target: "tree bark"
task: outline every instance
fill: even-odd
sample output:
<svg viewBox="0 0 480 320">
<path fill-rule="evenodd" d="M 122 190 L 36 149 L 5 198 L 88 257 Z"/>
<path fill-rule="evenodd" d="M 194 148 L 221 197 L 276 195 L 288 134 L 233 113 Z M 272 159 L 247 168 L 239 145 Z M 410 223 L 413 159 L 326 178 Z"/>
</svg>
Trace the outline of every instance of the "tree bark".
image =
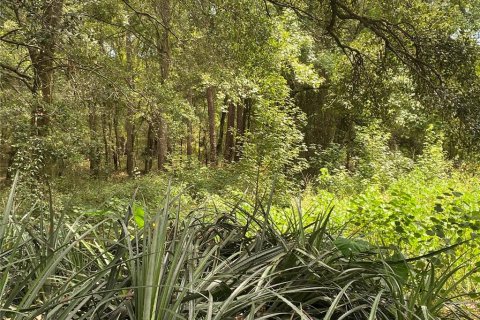
<svg viewBox="0 0 480 320">
<path fill-rule="evenodd" d="M 240 103 L 237 107 L 236 122 L 237 120 L 236 127 L 236 139 L 235 152 L 234 161 L 237 162 L 240 160 L 241 156 L 243 140 L 244 130 L 245 130 L 244 125 L 244 105 Z"/>
<path fill-rule="evenodd" d="M 217 144 L 217 156 L 219 156 L 221 154 L 223 145 L 224 129 L 227 112 L 222 110 L 220 122 L 219 134 Z"/>
<path fill-rule="evenodd" d="M 156 7 L 157 14 L 160 18 L 163 25 L 163 29 L 157 33 L 157 48 L 160 59 L 159 63 L 160 67 L 160 83 L 163 85 L 168 79 L 170 72 L 171 57 L 170 38 L 169 30 L 171 23 L 171 4 L 170 0 L 158 0 Z M 158 129 L 157 133 L 158 151 L 157 155 L 158 161 L 158 170 L 165 170 L 165 165 L 167 160 L 169 140 L 168 139 L 168 127 L 165 118 L 163 108 L 160 108 L 157 120 Z"/>
<path fill-rule="evenodd" d="M 129 176 L 133 176 L 134 175 L 135 167 L 134 150 L 135 142 L 134 143 L 135 137 L 135 126 L 131 118 L 132 115 L 130 111 L 127 117 L 126 125 L 125 127 L 127 136 L 125 148 L 126 158 L 126 169 Z"/>
<path fill-rule="evenodd" d="M 165 122 L 162 116 L 160 114 L 157 121 L 158 125 L 157 140 L 157 145 L 158 169 L 161 170 L 165 170 L 165 166 L 166 162 L 168 148 L 167 139 L 167 127 Z"/>
<path fill-rule="evenodd" d="M 161 63 L 160 64 L 161 70 L 161 74 L 162 84 L 169 76 L 170 72 L 171 58 L 170 37 L 169 30 L 171 23 L 171 5 L 170 0 L 159 0 L 157 8 L 157 12 L 160 16 L 163 23 L 163 29 L 159 36 L 160 43 L 159 43 Z"/>
<path fill-rule="evenodd" d="M 104 148 L 104 157 L 105 169 L 109 169 L 110 153 L 109 140 L 107 130 L 107 117 L 104 111 L 101 116 L 102 120 L 102 133 Z"/>
<path fill-rule="evenodd" d="M 211 166 L 216 166 L 217 162 L 216 151 L 216 145 L 215 122 L 215 117 L 214 94 L 213 89 L 210 85 L 206 91 L 207 98 L 208 116 L 208 125 L 210 145 L 209 159 Z"/>
<path fill-rule="evenodd" d="M 153 158 L 154 154 L 154 131 L 153 124 L 149 120 L 148 124 L 145 153 L 144 173 L 149 173 L 152 167 Z"/>
<path fill-rule="evenodd" d="M 245 101 L 245 106 L 243 114 L 243 119 L 242 121 L 243 127 L 242 129 L 244 135 L 246 131 L 250 129 L 251 123 L 251 116 L 253 104 L 252 99 L 248 98 Z"/>
<path fill-rule="evenodd" d="M 199 122 L 198 139 L 198 160 L 201 164 L 202 160 L 202 144 L 204 147 L 204 142 L 202 139 L 202 132 L 203 130 L 202 125 L 200 120 Z"/>
<path fill-rule="evenodd" d="M 125 127 L 127 136 L 126 145 L 127 168 L 127 172 L 130 177 L 134 176 L 135 166 L 135 155 L 134 151 L 135 143 L 135 131 L 134 114 L 134 110 L 130 104 L 127 108 L 127 114 L 126 123 Z M 125 44 L 126 54 L 126 60 L 129 86 L 133 89 L 134 85 L 133 66 L 133 48 L 132 37 L 131 33 L 127 31 L 126 34 L 126 40 Z"/>
<path fill-rule="evenodd" d="M 193 129 L 192 122 L 189 118 L 187 121 L 187 139 L 186 143 L 187 145 L 187 149 L 186 151 L 188 159 L 191 160 L 191 156 L 193 155 Z"/>
<path fill-rule="evenodd" d="M 192 159 L 193 153 L 193 128 L 192 119 L 187 117 L 186 121 L 187 129 L 186 150 L 188 163 L 190 164 Z M 193 110 L 195 110 L 195 106 L 192 94 L 190 93 L 188 98 L 190 105 Z"/>
<path fill-rule="evenodd" d="M 46 106 L 53 102 L 53 92 L 54 62 L 54 58 L 57 41 L 57 36 L 62 16 L 63 6 L 63 0 L 52 0 L 50 1 L 44 1 L 42 8 L 43 13 L 42 18 L 42 28 L 38 42 L 38 48 L 29 47 L 29 55 L 34 71 L 34 95 L 40 89 L 42 96 L 42 101 L 35 103 L 32 113 L 32 123 L 35 135 L 44 136 L 48 133 L 48 128 L 50 120 Z"/>
<path fill-rule="evenodd" d="M 90 171 L 93 176 L 98 177 L 100 172 L 100 158 L 98 138 L 99 134 L 98 133 L 98 123 L 96 107 L 95 103 L 90 103 L 89 108 L 89 117 L 90 141 L 90 151 L 89 153 Z"/>
<path fill-rule="evenodd" d="M 120 161 L 121 150 L 122 146 L 121 145 L 121 141 L 119 132 L 118 109 L 118 105 L 116 105 L 113 117 L 114 136 L 115 140 L 113 154 L 113 161 L 115 170 L 117 171 L 119 170 L 121 166 Z"/>
<path fill-rule="evenodd" d="M 234 144 L 235 116 L 235 106 L 233 102 L 230 102 L 228 108 L 228 114 L 227 127 L 225 144 L 224 155 L 224 160 L 227 162 L 232 162 L 234 153 Z"/>
</svg>

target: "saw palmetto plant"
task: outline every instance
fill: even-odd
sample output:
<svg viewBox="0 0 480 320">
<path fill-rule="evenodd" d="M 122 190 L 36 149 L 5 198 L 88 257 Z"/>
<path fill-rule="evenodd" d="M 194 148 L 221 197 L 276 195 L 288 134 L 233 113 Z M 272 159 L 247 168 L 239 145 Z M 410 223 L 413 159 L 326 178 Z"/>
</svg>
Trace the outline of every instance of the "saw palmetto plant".
<svg viewBox="0 0 480 320">
<path fill-rule="evenodd" d="M 455 305 L 453 297 L 458 294 L 456 289 L 462 279 L 452 280 L 465 266 L 448 266 L 442 275 L 431 260 L 426 260 L 421 270 L 417 269 L 396 250 L 371 245 L 362 240 L 333 237 L 329 232 L 330 211 L 319 217 L 315 223 L 303 227 L 300 206 L 297 219 L 293 219 L 285 232 L 281 232 L 269 218 L 264 206 L 232 205 L 232 211 L 212 216 L 200 210 L 183 216 L 178 205 L 178 196 L 165 195 L 164 207 L 155 214 L 143 216 L 142 228 L 135 223 L 131 206 L 122 219 L 101 219 L 84 216 L 73 219 L 36 208 L 20 213 L 15 204 L 15 183 L 3 214 L 0 230 L 0 319 L 127 319 L 131 320 L 182 319 L 206 319 L 210 320 L 237 319 L 373 319 L 426 320 L 444 317 L 474 319 L 473 315 Z M 441 253 L 430 257 L 441 259 Z"/>
</svg>

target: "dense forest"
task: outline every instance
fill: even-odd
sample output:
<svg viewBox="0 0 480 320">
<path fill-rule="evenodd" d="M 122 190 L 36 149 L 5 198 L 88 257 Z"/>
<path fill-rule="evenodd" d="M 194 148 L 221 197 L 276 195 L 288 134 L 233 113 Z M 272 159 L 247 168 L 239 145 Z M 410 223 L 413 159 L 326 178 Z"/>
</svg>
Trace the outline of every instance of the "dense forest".
<svg viewBox="0 0 480 320">
<path fill-rule="evenodd" d="M 0 194 L 5 209 L 0 218 L 0 319 L 117 319 L 139 320 L 172 319 L 399 319 L 480 319 L 480 248 L 477 237 L 480 224 L 480 0 L 471 0 L 37 0 L 1 0 L 0 5 Z"/>
</svg>

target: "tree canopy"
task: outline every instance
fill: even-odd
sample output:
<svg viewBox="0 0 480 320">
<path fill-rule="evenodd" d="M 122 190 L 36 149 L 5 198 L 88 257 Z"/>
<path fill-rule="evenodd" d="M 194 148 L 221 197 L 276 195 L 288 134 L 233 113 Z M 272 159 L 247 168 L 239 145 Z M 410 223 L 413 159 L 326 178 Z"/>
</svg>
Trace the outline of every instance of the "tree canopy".
<svg viewBox="0 0 480 320">
<path fill-rule="evenodd" d="M 2 118 L 1 131 L 3 166 L 7 175 L 18 167 L 33 177 L 61 175 L 70 168 L 82 165 L 87 159 L 92 175 L 99 176 L 124 170 L 131 176 L 153 170 L 175 170 L 205 165 L 225 169 L 234 166 L 243 168 L 238 172 L 255 172 L 260 165 L 267 172 L 314 173 L 323 165 L 319 152 L 337 144 L 346 151 L 345 166 L 353 171 L 354 139 L 361 128 L 376 125 L 390 136 L 389 144 L 413 156 L 420 153 L 429 126 L 433 125 L 445 135 L 444 143 L 450 157 L 465 159 L 477 154 L 480 123 L 478 108 L 479 96 L 479 24 L 480 4 L 476 1 L 457 1 L 281 0 L 197 0 L 101 1 L 35 0 L 27 1 L 5 0 L 0 6 L 0 93 Z"/>
</svg>

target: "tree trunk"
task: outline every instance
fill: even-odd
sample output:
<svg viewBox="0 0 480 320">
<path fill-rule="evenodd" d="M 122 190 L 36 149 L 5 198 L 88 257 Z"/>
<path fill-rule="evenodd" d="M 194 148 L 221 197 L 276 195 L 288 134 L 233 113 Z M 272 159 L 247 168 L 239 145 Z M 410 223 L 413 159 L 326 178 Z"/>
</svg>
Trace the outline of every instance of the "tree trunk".
<svg viewBox="0 0 480 320">
<path fill-rule="evenodd" d="M 237 120 L 236 127 L 236 139 L 235 154 L 234 158 L 235 162 L 239 161 L 241 157 L 241 153 L 243 141 L 244 129 L 245 131 L 243 119 L 244 121 L 244 108 L 243 104 L 239 104 L 237 107 L 237 112 L 236 116 Z"/>
<path fill-rule="evenodd" d="M 113 117 L 113 123 L 115 140 L 113 154 L 113 161 L 115 170 L 118 171 L 120 168 L 121 142 L 120 136 L 119 133 L 118 110 L 118 106 L 116 105 Z"/>
<path fill-rule="evenodd" d="M 130 177 L 134 176 L 135 166 L 135 155 L 134 151 L 135 143 L 135 131 L 134 114 L 134 110 L 130 104 L 127 108 L 127 115 L 125 128 L 127 137 L 126 143 L 127 172 Z M 131 33 L 127 31 L 126 34 L 126 40 L 125 44 L 126 54 L 126 64 L 128 75 L 128 79 L 129 85 L 132 90 L 134 86 L 133 65 L 133 45 L 131 36 Z"/>
<path fill-rule="evenodd" d="M 158 159 L 158 169 L 161 170 L 165 170 L 165 166 L 166 162 L 168 146 L 167 141 L 167 127 L 165 122 L 162 116 L 160 114 L 157 121 L 158 125 L 157 140 L 157 145 L 158 151 L 157 155 Z"/>
<path fill-rule="evenodd" d="M 232 162 L 234 153 L 234 141 L 235 119 L 235 106 L 233 102 L 230 102 L 228 108 L 228 113 L 227 128 L 225 144 L 224 155 L 224 160 L 227 162 Z"/>
<path fill-rule="evenodd" d="M 127 116 L 126 125 L 125 127 L 127 136 L 125 148 L 126 158 L 126 166 L 127 172 L 129 176 L 133 176 L 134 175 L 135 165 L 134 148 L 135 142 L 134 144 L 135 134 L 135 126 L 132 119 L 130 118 L 134 115 L 129 112 Z"/>
<path fill-rule="evenodd" d="M 146 141 L 145 156 L 144 173 L 149 173 L 152 167 L 153 158 L 154 154 L 154 141 L 155 143 L 154 134 L 154 130 L 153 125 L 149 120 L 148 125 Z"/>
<path fill-rule="evenodd" d="M 250 129 L 251 123 L 251 116 L 253 104 L 252 99 L 248 98 L 245 101 L 245 106 L 243 114 L 243 118 L 242 122 L 243 126 L 242 130 L 245 135 L 245 133 L 246 131 Z"/>
<path fill-rule="evenodd" d="M 180 141 L 179 156 L 179 161 L 180 167 L 181 167 L 183 160 L 183 138 L 181 138 Z"/>
<path fill-rule="evenodd" d="M 63 0 L 44 1 L 42 9 L 43 13 L 42 20 L 42 37 L 38 41 L 38 48 L 29 47 L 29 53 L 34 71 L 34 94 L 39 88 L 42 94 L 42 102 L 38 101 L 34 106 L 32 113 L 32 124 L 34 129 L 34 133 L 39 136 L 45 136 L 48 132 L 48 127 L 50 120 L 46 106 L 53 102 L 53 90 L 54 62 L 55 49 L 57 41 L 57 36 L 62 16 L 63 6 Z"/>
<path fill-rule="evenodd" d="M 169 77 L 170 71 L 171 59 L 170 36 L 171 14 L 171 5 L 170 0 L 159 0 L 157 7 L 157 14 L 159 14 L 163 23 L 163 30 L 158 35 L 160 42 L 158 47 L 160 48 L 160 56 L 161 60 L 160 63 L 161 71 L 161 77 L 162 83 Z"/>
<path fill-rule="evenodd" d="M 189 118 L 187 121 L 187 139 L 186 143 L 187 145 L 187 149 L 186 151 L 188 159 L 191 160 L 191 156 L 193 155 L 193 129 L 192 122 Z"/>
<path fill-rule="evenodd" d="M 202 137 L 201 135 L 203 130 L 202 125 L 200 120 L 199 122 L 198 139 L 198 160 L 201 164 L 202 160 L 202 145 L 204 145 L 204 140 L 203 142 Z"/>
<path fill-rule="evenodd" d="M 49 130 L 50 118 L 48 107 L 53 101 L 53 87 L 55 67 L 54 62 L 57 43 L 57 37 L 63 13 L 63 0 L 53 0 L 47 1 L 45 0 L 41 2 L 41 15 L 36 18 L 30 16 L 30 19 L 38 19 L 39 30 L 34 30 L 38 36 L 30 42 L 35 45 L 27 47 L 33 72 L 33 83 L 30 89 L 35 99 L 31 111 L 31 133 L 34 143 L 38 146 L 31 154 L 31 158 L 29 161 L 36 162 L 35 170 L 31 172 L 38 180 L 47 173 L 47 168 L 49 156 L 44 147 L 44 139 L 48 134 Z M 24 22 L 17 13 L 18 22 L 21 26 Z M 41 94 L 41 99 L 37 99 L 39 91 Z"/>
<path fill-rule="evenodd" d="M 160 58 L 159 64 L 160 66 L 160 83 L 163 85 L 167 80 L 170 74 L 171 54 L 169 29 L 171 24 L 171 0 L 157 0 L 156 5 L 156 12 L 162 21 L 163 27 L 162 31 L 157 31 L 157 42 L 158 54 Z M 158 170 L 165 170 L 165 166 L 167 158 L 169 142 L 168 135 L 168 127 L 165 118 L 163 108 L 160 108 L 157 120 L 158 129 L 157 136 L 157 144 Z"/>
<path fill-rule="evenodd" d="M 222 110 L 220 122 L 219 134 L 217 144 L 217 155 L 218 157 L 221 153 L 222 151 L 224 132 L 224 128 L 227 112 Z"/>
<path fill-rule="evenodd" d="M 104 148 L 104 157 L 105 169 L 109 169 L 110 153 L 109 141 L 107 128 L 108 126 L 107 121 L 107 117 L 105 113 L 102 113 L 102 132 Z"/>
<path fill-rule="evenodd" d="M 209 159 L 212 166 L 216 166 L 217 162 L 216 151 L 216 145 L 215 122 L 215 117 L 214 94 L 213 89 L 210 85 L 206 91 L 207 98 L 208 116 L 208 125 L 210 145 Z"/>
<path fill-rule="evenodd" d="M 90 103 L 89 108 L 89 119 L 88 124 L 89 122 L 90 136 L 90 148 L 89 157 L 90 167 L 90 171 L 93 176 L 98 177 L 100 170 L 100 158 L 98 138 L 98 125 L 96 107 L 95 103 Z"/>
</svg>

